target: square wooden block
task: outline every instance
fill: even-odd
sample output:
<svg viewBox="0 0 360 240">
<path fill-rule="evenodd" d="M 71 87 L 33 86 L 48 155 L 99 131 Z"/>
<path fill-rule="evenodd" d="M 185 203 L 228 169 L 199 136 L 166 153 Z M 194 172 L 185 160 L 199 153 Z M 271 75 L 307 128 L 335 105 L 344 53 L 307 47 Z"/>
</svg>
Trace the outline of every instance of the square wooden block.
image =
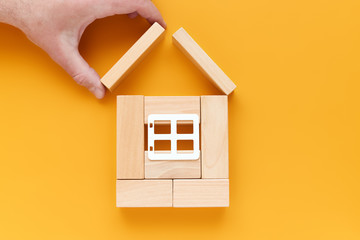
<svg viewBox="0 0 360 240">
<path fill-rule="evenodd" d="M 229 207 L 229 179 L 211 179 L 179 180 L 175 179 L 173 183 L 173 207 Z"/>
<path fill-rule="evenodd" d="M 117 180 L 116 185 L 116 206 L 119 207 L 172 207 L 172 180 Z"/>
<path fill-rule="evenodd" d="M 147 156 L 147 151 L 145 151 L 145 178 L 148 179 L 164 179 L 162 178 L 168 179 L 187 178 L 191 178 L 196 179 L 201 177 L 201 168 L 200 159 L 196 160 L 157 160 L 159 161 L 153 160 L 149 160 Z"/>
<path fill-rule="evenodd" d="M 200 96 L 145 96 L 144 103 L 144 121 L 146 125 L 150 114 L 197 114 L 201 120 L 200 109 Z"/>
</svg>

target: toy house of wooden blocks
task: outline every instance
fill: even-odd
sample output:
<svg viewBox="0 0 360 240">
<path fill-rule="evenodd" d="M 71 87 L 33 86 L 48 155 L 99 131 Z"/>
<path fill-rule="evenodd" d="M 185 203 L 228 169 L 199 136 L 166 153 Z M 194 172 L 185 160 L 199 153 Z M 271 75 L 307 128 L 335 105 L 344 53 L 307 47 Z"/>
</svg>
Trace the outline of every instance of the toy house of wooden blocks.
<svg viewBox="0 0 360 240">
<path fill-rule="evenodd" d="M 236 86 L 187 33 L 182 27 L 173 36 L 173 41 L 190 60 L 226 95 L 208 96 L 151 96 L 121 95 L 117 96 L 117 162 L 116 207 L 229 207 L 229 172 L 228 139 L 228 96 Z M 159 39 L 165 31 L 159 24 L 155 23 L 111 69 L 102 79 L 103 84 L 110 90 L 114 90 L 119 83 Z"/>
</svg>

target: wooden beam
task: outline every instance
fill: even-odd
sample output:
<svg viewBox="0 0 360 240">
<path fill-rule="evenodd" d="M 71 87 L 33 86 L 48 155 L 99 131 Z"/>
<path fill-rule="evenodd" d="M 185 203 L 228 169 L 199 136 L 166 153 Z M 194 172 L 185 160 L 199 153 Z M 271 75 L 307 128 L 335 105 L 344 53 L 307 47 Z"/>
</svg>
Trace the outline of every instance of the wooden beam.
<svg viewBox="0 0 360 240">
<path fill-rule="evenodd" d="M 188 178 L 192 178 L 196 179 L 201 177 L 201 168 L 200 159 L 196 160 L 167 160 L 169 161 L 163 160 L 149 160 L 147 155 L 147 151 L 145 151 L 145 179 L 165 179 Z"/>
<path fill-rule="evenodd" d="M 217 88 L 227 95 L 228 95 L 237 87 L 231 80 L 220 68 L 206 53 L 193 39 L 182 27 L 178 31 L 173 34 L 173 42 L 193 63 L 193 64 L 197 66 L 204 75 L 208 77 Z"/>
<path fill-rule="evenodd" d="M 155 22 L 137 41 L 120 59 L 102 78 L 101 81 L 110 91 L 113 91 L 120 83 L 136 66 L 151 50 L 160 40 L 164 33 L 165 29 Z"/>
<path fill-rule="evenodd" d="M 144 96 L 117 96 L 117 179 L 144 179 L 144 123 L 143 110 Z"/>
<path fill-rule="evenodd" d="M 172 207 L 172 180 L 117 180 L 116 185 L 116 206 L 119 207 Z"/>
<path fill-rule="evenodd" d="M 229 179 L 206 179 L 184 180 L 174 179 L 173 182 L 173 207 L 229 207 Z"/>
<path fill-rule="evenodd" d="M 202 174 L 202 178 L 229 178 L 229 168 L 228 125 L 228 100 L 227 96 L 201 96 L 201 130 Z"/>
<path fill-rule="evenodd" d="M 145 96 L 145 101 L 144 99 L 145 104 L 144 119 L 146 125 L 148 121 L 148 116 L 151 114 L 196 114 L 200 117 L 200 96 Z"/>
</svg>

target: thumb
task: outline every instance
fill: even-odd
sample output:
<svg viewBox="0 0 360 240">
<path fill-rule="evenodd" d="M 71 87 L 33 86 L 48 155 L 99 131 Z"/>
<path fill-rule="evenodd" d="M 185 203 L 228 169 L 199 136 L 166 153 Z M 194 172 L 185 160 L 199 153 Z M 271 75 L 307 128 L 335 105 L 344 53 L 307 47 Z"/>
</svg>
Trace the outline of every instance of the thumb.
<svg viewBox="0 0 360 240">
<path fill-rule="evenodd" d="M 85 87 L 97 97 L 95 98 L 101 99 L 105 96 L 105 87 L 101 84 L 99 75 L 97 74 L 95 70 L 91 68 L 88 64 L 83 58 L 76 47 L 65 47 L 58 52 L 55 56 L 51 56 L 59 65 L 63 67 L 66 72 L 80 85 Z"/>
</svg>

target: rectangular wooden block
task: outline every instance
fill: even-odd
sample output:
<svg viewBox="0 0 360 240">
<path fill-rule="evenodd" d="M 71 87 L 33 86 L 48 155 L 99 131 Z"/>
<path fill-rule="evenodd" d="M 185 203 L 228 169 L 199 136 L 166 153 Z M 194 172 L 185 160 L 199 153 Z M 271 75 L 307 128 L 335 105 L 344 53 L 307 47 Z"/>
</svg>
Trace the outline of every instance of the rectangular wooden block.
<svg viewBox="0 0 360 240">
<path fill-rule="evenodd" d="M 144 179 L 144 123 L 143 110 L 144 96 L 117 96 L 117 168 L 117 179 Z"/>
<path fill-rule="evenodd" d="M 145 106 L 144 121 L 146 125 L 150 114 L 196 114 L 200 117 L 200 96 L 145 96 Z"/>
<path fill-rule="evenodd" d="M 137 63 L 138 63 L 151 51 L 152 47 L 156 45 L 160 40 L 164 33 L 165 29 L 155 22 L 137 41 L 120 59 L 102 78 L 101 82 L 112 92 L 127 75 L 129 73 L 133 70 Z"/>
<path fill-rule="evenodd" d="M 181 160 L 167 160 L 169 161 L 161 160 L 149 160 L 147 155 L 147 151 L 145 151 L 145 179 L 159 179 L 163 178 L 167 179 L 184 178 L 201 178 L 201 168 L 200 159 L 196 160 L 187 160 L 189 161 Z"/>
<path fill-rule="evenodd" d="M 172 180 L 117 180 L 116 185 L 116 206 L 119 207 L 172 207 Z"/>
<path fill-rule="evenodd" d="M 231 80 L 220 68 L 206 53 L 193 39 L 182 27 L 178 31 L 173 34 L 173 42 L 200 70 L 203 74 L 209 78 L 216 87 L 227 95 L 229 95 L 237 87 Z"/>
<path fill-rule="evenodd" d="M 229 179 L 210 179 L 182 180 L 174 179 L 173 182 L 173 207 L 229 207 Z"/>
<path fill-rule="evenodd" d="M 228 101 L 227 96 L 201 96 L 201 127 L 202 171 L 202 178 L 229 178 L 229 158 L 228 153 L 229 149 L 228 144 Z"/>
</svg>

